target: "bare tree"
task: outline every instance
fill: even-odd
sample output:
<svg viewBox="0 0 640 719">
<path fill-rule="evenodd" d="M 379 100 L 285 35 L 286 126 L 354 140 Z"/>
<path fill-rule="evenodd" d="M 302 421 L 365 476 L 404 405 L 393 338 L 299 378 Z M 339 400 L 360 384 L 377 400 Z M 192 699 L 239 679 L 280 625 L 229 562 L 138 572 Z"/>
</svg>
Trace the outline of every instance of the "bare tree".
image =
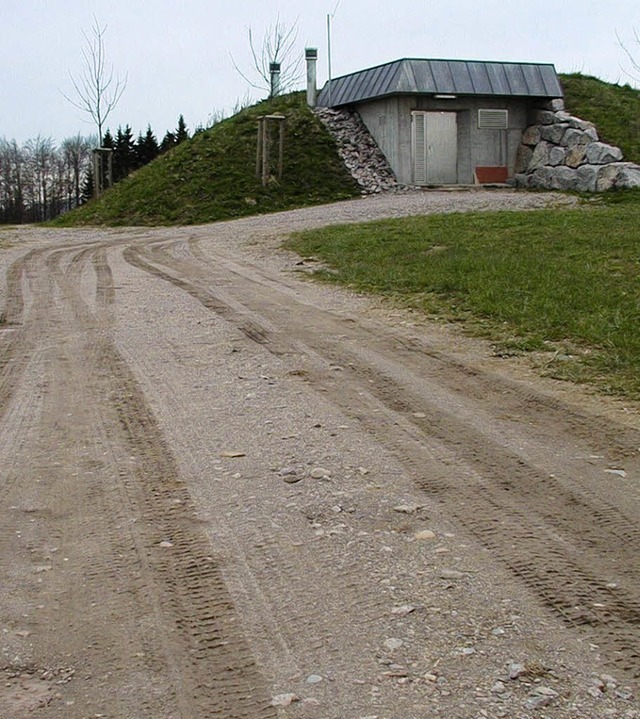
<svg viewBox="0 0 640 719">
<path fill-rule="evenodd" d="M 632 32 L 633 38 L 632 43 L 638 47 L 637 54 L 634 53 L 623 40 L 618 32 L 615 33 L 619 44 L 627 57 L 632 69 L 629 71 L 623 68 L 624 73 L 634 80 L 640 83 L 640 33 L 637 28 L 633 27 Z"/>
<path fill-rule="evenodd" d="M 68 204 L 71 208 L 79 205 L 81 200 L 81 186 L 83 178 L 90 164 L 92 143 L 91 139 L 83 137 L 78 134 L 77 136 L 65 139 L 62 143 L 61 150 L 65 168 L 69 175 L 69 181 L 67 185 L 69 194 Z"/>
<path fill-rule="evenodd" d="M 55 148 L 52 140 L 39 135 L 20 146 L 15 140 L 0 139 L 0 223 L 12 223 L 35 222 L 50 219 L 79 205 L 82 200 L 82 182 L 86 178 L 91 162 L 91 148 L 96 138 L 84 138 L 80 136 L 65 139 L 59 149 Z"/>
<path fill-rule="evenodd" d="M 18 146 L 15 140 L 7 141 L 3 137 L 0 141 L 0 219 L 4 222 L 23 222 L 25 215 L 25 170 L 24 166 L 26 158 L 24 149 Z"/>
<path fill-rule="evenodd" d="M 104 125 L 109 115 L 120 99 L 126 87 L 127 81 L 127 75 L 123 78 L 114 74 L 113 66 L 107 63 L 104 40 L 107 25 L 101 26 L 94 16 L 94 24 L 89 32 L 82 30 L 85 43 L 82 48 L 83 64 L 81 71 L 75 77 L 69 70 L 69 74 L 76 96 L 75 100 L 62 92 L 64 97 L 73 105 L 89 116 L 97 128 L 99 144 L 102 140 Z"/>
<path fill-rule="evenodd" d="M 281 66 L 278 88 L 280 92 L 290 91 L 300 80 L 302 76 L 303 55 L 297 49 L 298 33 L 298 21 L 288 28 L 278 17 L 274 24 L 270 25 L 265 32 L 261 41 L 256 41 L 251 26 L 247 28 L 249 46 L 252 58 L 252 68 L 250 73 L 245 73 L 231 56 L 233 66 L 240 75 L 250 86 L 259 90 L 266 90 L 270 97 L 275 94 L 271 79 L 271 64 L 277 64 Z"/>
<path fill-rule="evenodd" d="M 53 172 L 55 161 L 55 147 L 51 138 L 45 138 L 40 135 L 27 142 L 26 147 L 29 157 L 36 206 L 39 212 L 37 220 L 45 220 L 50 218 L 51 214 L 50 201 L 53 188 Z"/>
</svg>

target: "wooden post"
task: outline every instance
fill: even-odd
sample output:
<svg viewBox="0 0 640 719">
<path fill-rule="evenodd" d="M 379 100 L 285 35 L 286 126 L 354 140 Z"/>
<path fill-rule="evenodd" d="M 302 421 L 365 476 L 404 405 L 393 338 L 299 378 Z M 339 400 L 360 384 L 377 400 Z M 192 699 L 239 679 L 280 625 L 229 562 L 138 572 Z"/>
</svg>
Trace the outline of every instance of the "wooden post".
<svg viewBox="0 0 640 719">
<path fill-rule="evenodd" d="M 266 116 L 264 119 L 264 124 L 262 136 L 262 183 L 263 187 L 267 185 L 269 173 L 269 128 Z"/>
<path fill-rule="evenodd" d="M 284 141 L 284 116 L 279 122 L 279 147 L 278 170 L 278 180 L 281 180 L 283 172 Z"/>
<path fill-rule="evenodd" d="M 113 150 L 109 149 L 106 151 L 107 159 L 107 181 L 106 183 L 107 189 L 113 186 Z"/>
<path fill-rule="evenodd" d="M 94 148 L 93 153 L 93 158 L 94 192 L 94 198 L 97 199 L 101 196 L 101 166 L 99 150 Z"/>
<path fill-rule="evenodd" d="M 255 171 L 256 177 L 260 177 L 261 173 L 262 139 L 263 134 L 264 130 L 264 118 L 259 116 L 258 121 L 257 151 L 256 154 L 256 169 Z"/>
<path fill-rule="evenodd" d="M 267 186 L 272 169 L 272 143 L 271 132 L 273 121 L 277 122 L 279 135 L 278 138 L 278 149 L 277 174 L 278 181 L 282 178 L 284 161 L 284 128 L 285 116 L 280 114 L 268 115 L 258 118 L 258 131 L 256 155 L 256 176 L 261 178 L 262 185 Z"/>
</svg>

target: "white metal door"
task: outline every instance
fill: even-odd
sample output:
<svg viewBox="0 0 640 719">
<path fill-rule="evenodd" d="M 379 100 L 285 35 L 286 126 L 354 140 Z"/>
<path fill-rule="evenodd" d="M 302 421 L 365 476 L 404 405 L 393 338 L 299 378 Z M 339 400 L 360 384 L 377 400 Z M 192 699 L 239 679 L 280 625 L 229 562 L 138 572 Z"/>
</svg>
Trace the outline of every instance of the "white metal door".
<svg viewBox="0 0 640 719">
<path fill-rule="evenodd" d="M 415 184 L 457 184 L 457 117 L 455 112 L 436 112 L 414 111 L 412 115 L 412 144 L 414 179 Z"/>
</svg>

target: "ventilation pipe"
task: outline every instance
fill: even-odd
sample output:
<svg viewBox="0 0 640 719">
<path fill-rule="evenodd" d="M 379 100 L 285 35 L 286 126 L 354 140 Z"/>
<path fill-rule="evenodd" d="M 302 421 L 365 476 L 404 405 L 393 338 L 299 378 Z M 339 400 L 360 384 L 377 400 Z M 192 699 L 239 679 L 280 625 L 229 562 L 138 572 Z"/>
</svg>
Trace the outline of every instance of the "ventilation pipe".
<svg viewBox="0 0 640 719">
<path fill-rule="evenodd" d="M 271 91 L 270 96 L 275 97 L 279 95 L 280 91 L 280 86 L 281 64 L 277 62 L 271 62 L 269 66 L 270 72 L 271 87 Z"/>
<path fill-rule="evenodd" d="M 317 75 L 316 67 L 317 63 L 317 48 L 305 48 L 305 55 L 307 70 L 307 105 L 312 108 L 316 106 L 317 92 L 317 87 L 316 83 Z"/>
</svg>

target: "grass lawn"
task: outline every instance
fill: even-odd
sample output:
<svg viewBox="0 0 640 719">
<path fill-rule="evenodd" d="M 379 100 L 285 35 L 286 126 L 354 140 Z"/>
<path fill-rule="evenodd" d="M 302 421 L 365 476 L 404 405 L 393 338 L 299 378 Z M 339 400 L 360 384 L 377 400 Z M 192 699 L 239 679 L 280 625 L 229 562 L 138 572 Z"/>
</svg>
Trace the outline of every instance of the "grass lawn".
<svg viewBox="0 0 640 719">
<path fill-rule="evenodd" d="M 499 352 L 535 351 L 548 374 L 557 377 L 593 383 L 605 391 L 640 399 L 640 192 L 617 193 L 574 209 L 548 209 L 540 211 L 436 215 L 332 227 L 295 234 L 287 242 L 288 247 L 305 256 L 311 255 L 323 260 L 331 271 L 317 273 L 326 281 L 343 283 L 358 290 L 384 294 L 400 303 L 447 320 L 463 321 L 469 331 L 493 339 Z"/>
</svg>

